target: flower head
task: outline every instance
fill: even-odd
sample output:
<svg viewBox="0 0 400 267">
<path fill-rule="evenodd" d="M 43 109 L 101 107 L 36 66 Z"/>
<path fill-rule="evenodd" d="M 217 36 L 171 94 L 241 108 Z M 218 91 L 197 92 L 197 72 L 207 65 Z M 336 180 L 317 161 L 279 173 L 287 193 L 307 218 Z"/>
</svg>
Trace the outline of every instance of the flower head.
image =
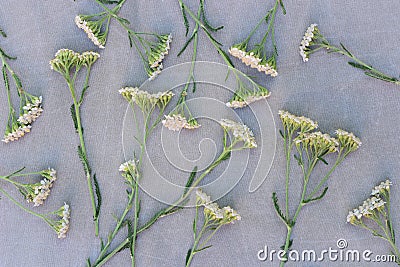
<svg viewBox="0 0 400 267">
<path fill-rule="evenodd" d="M 223 129 L 227 132 L 231 132 L 234 138 L 233 143 L 239 142 L 243 142 L 245 146 L 243 147 L 248 148 L 253 148 L 257 147 L 257 144 L 253 133 L 246 125 L 227 119 L 223 119 L 219 122 Z"/>
<path fill-rule="evenodd" d="M 64 204 L 55 214 L 59 216 L 60 218 L 61 219 L 55 222 L 54 228 L 58 236 L 58 238 L 65 238 L 69 228 L 70 220 L 69 222 L 70 216 L 70 208 L 68 204 L 64 203 Z"/>
<path fill-rule="evenodd" d="M 204 192 L 200 189 L 197 189 L 196 194 L 196 201 L 198 204 L 199 205 L 203 205 L 203 206 L 211 202 L 211 197 L 209 196 Z"/>
<path fill-rule="evenodd" d="M 18 122 L 14 122 L 12 126 L 12 128 L 7 127 L 7 128 L 4 135 L 2 142 L 7 143 L 19 140 L 22 137 L 27 133 L 29 133 L 31 128 L 31 125 L 25 125 Z"/>
<path fill-rule="evenodd" d="M 200 127 L 200 126 L 195 119 L 191 119 L 188 121 L 185 117 L 180 114 L 174 114 L 170 115 L 165 115 L 165 119 L 161 121 L 163 125 L 170 130 L 174 131 L 178 131 L 184 128 L 187 129 L 195 129 Z"/>
<path fill-rule="evenodd" d="M 69 49 L 61 49 L 56 52 L 55 57 L 55 58 L 50 61 L 50 65 L 51 69 L 61 73 L 62 74 L 64 74 L 69 73 L 70 69 L 77 65 L 81 63 L 80 56 L 80 54 Z"/>
<path fill-rule="evenodd" d="M 42 96 L 38 96 L 40 97 L 32 97 L 29 102 L 29 99 L 23 108 L 21 109 L 24 111 L 22 112 L 17 120 L 22 125 L 26 125 L 26 126 L 31 124 L 41 115 L 43 111 L 42 106 Z"/>
<path fill-rule="evenodd" d="M 100 59 L 100 54 L 97 53 L 92 51 L 85 51 L 87 52 L 83 52 L 79 57 L 81 64 L 86 66 L 90 66 L 96 62 L 99 57 Z"/>
<path fill-rule="evenodd" d="M 150 67 L 151 68 L 155 69 L 160 66 L 164 58 L 168 53 L 170 48 L 170 44 L 172 40 L 172 38 L 171 34 L 165 34 L 167 35 L 162 35 L 158 37 L 159 41 L 156 46 L 154 46 L 150 48 L 150 52 L 148 55 L 148 60 Z"/>
<path fill-rule="evenodd" d="M 297 116 L 290 113 L 286 111 L 280 110 L 279 113 L 280 118 L 285 128 L 290 132 L 297 131 L 298 129 L 301 133 L 305 133 L 313 130 L 317 128 L 318 128 L 318 123 L 306 117 L 302 116 Z"/>
<path fill-rule="evenodd" d="M 136 87 L 126 87 L 119 90 L 119 92 L 128 102 L 133 101 L 138 107 L 144 111 L 148 111 L 152 109 L 156 106 L 161 108 L 165 108 L 168 104 L 172 98 L 174 94 L 170 91 L 160 92 L 154 94 L 150 94 L 149 92 L 141 90 Z"/>
<path fill-rule="evenodd" d="M 317 27 L 317 24 L 311 24 L 307 29 L 304 35 L 300 45 L 299 47 L 300 51 L 300 55 L 301 55 L 304 62 L 307 62 L 309 58 L 308 57 L 311 51 L 310 46 L 314 45 L 313 44 L 314 38 L 317 33 L 319 33 L 319 31 Z"/>
<path fill-rule="evenodd" d="M 387 179 L 386 181 L 383 181 L 378 185 L 373 188 L 371 194 L 372 195 L 384 194 L 390 191 L 390 187 L 392 184 L 392 182 L 391 181 Z"/>
<path fill-rule="evenodd" d="M 52 169 L 49 168 L 49 169 L 41 171 L 41 174 L 43 178 L 39 183 L 31 184 L 25 184 L 23 190 L 19 190 L 24 196 L 26 199 L 28 203 L 33 202 L 34 206 L 38 206 L 42 205 L 49 195 L 54 182 L 55 182 L 57 178 L 56 173 L 57 175 L 56 170 Z"/>
<path fill-rule="evenodd" d="M 347 217 L 347 222 L 352 224 L 355 225 L 360 224 L 363 217 L 368 218 L 372 216 L 375 211 L 381 211 L 386 203 L 378 194 L 377 196 L 373 196 L 363 201 L 363 204 L 349 212 L 348 216 Z"/>
<path fill-rule="evenodd" d="M 229 52 L 232 56 L 237 58 L 241 60 L 245 57 L 247 52 L 246 51 L 246 45 L 242 44 L 244 43 L 241 43 L 234 45 L 228 49 Z"/>
<path fill-rule="evenodd" d="M 352 133 L 339 129 L 337 130 L 336 131 L 337 139 L 338 139 L 341 146 L 346 148 L 350 151 L 354 151 L 358 149 L 361 145 L 362 144 L 361 140 Z"/>
<path fill-rule="evenodd" d="M 239 94 L 235 93 L 235 94 L 230 101 L 226 103 L 226 106 L 232 108 L 241 108 L 245 107 L 254 102 L 264 99 L 268 98 L 270 96 L 270 92 L 269 91 L 260 89 L 259 91 L 253 92 L 255 91 L 244 93 L 246 94 Z"/>
<path fill-rule="evenodd" d="M 332 153 L 337 151 L 337 147 L 339 146 L 339 142 L 328 134 L 324 134 L 320 132 L 313 132 L 311 133 L 304 133 L 300 135 L 296 139 L 296 145 L 300 145 L 301 144 L 311 150 L 311 151 L 315 156 L 320 157 L 327 154 L 328 153 Z"/>
<path fill-rule="evenodd" d="M 130 160 L 120 165 L 119 170 L 120 172 L 124 172 L 124 173 L 128 172 L 132 172 L 136 170 L 136 164 L 134 160 Z"/>
<path fill-rule="evenodd" d="M 100 48 L 105 48 L 104 46 L 106 42 L 107 34 L 104 32 L 102 32 L 102 27 L 104 20 L 88 20 L 82 15 L 77 15 L 75 18 L 75 24 L 76 24 L 78 28 L 83 29 L 93 43 Z"/>
</svg>

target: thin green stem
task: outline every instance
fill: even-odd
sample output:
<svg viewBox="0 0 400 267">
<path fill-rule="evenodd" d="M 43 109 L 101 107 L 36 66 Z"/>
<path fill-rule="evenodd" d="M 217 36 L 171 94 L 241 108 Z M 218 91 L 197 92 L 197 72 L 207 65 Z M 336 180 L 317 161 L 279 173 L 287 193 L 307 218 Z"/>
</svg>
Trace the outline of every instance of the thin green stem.
<svg viewBox="0 0 400 267">
<path fill-rule="evenodd" d="M 76 117 L 77 127 L 81 148 L 81 150 L 85 158 L 87 158 L 87 153 L 83 135 L 83 131 L 81 121 L 80 110 L 76 95 L 75 89 L 73 84 L 68 78 L 67 80 L 68 86 L 70 90 L 71 95 L 73 99 L 73 103 Z M 99 230 L 99 220 L 98 215 L 96 209 L 96 203 L 94 193 L 92 179 L 90 171 L 89 173 L 89 169 L 88 167 L 85 171 L 86 178 L 92 205 L 93 214 L 93 218 L 95 226 L 95 235 L 98 236 Z"/>
</svg>

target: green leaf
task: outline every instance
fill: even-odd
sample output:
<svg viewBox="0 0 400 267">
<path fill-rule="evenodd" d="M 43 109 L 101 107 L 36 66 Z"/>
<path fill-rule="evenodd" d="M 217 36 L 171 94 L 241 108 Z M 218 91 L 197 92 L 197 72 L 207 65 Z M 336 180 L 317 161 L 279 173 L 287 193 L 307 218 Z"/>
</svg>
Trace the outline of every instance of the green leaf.
<svg viewBox="0 0 400 267">
<path fill-rule="evenodd" d="M 177 56 L 179 57 L 186 49 L 192 40 L 193 40 L 197 33 L 197 31 L 195 31 L 191 36 L 185 43 L 182 48 L 179 52 Z"/>
<path fill-rule="evenodd" d="M 211 31 L 216 32 L 222 29 L 223 29 L 224 26 L 215 27 L 211 26 L 206 17 L 205 12 L 204 4 L 204 0 L 200 0 L 201 18 L 202 16 L 203 23 L 206 28 Z"/>
<path fill-rule="evenodd" d="M 91 175 L 91 170 L 86 156 L 83 151 L 81 146 L 78 146 L 78 152 L 79 158 L 80 158 L 83 165 L 84 170 L 86 175 Z"/>
<path fill-rule="evenodd" d="M 313 198 L 305 200 L 302 202 L 305 204 L 319 200 L 323 198 L 326 194 L 328 190 L 328 187 L 326 187 L 323 191 L 320 196 Z"/>
<path fill-rule="evenodd" d="M 132 49 L 133 46 L 133 41 L 131 35 L 128 33 L 129 44 Z"/>
<path fill-rule="evenodd" d="M 94 184 L 96 197 L 97 198 L 96 211 L 96 218 L 100 217 L 99 216 L 102 203 L 102 198 L 98 181 L 96 177 L 96 174 L 94 174 L 93 177 Z"/>
<path fill-rule="evenodd" d="M 288 250 L 290 250 L 292 246 L 293 242 L 293 239 L 290 239 L 289 241 Z M 283 245 L 280 247 L 283 251 L 285 249 L 285 245 Z"/>
<path fill-rule="evenodd" d="M 0 28 L 0 33 L 5 39 L 7 37 L 6 33 Z"/>
<path fill-rule="evenodd" d="M 233 62 L 232 62 L 230 58 L 222 48 L 219 50 L 219 52 L 221 55 L 225 60 L 226 61 L 234 68 Z"/>
<path fill-rule="evenodd" d="M 283 14 L 286 15 L 286 9 L 285 8 L 282 0 L 278 0 L 280 5 L 282 9 Z"/>
<path fill-rule="evenodd" d="M 329 165 L 327 161 L 323 158 L 322 157 L 318 157 L 318 160 L 322 161 L 325 165 Z"/>
<path fill-rule="evenodd" d="M 186 256 L 185 264 L 186 266 L 192 253 L 192 249 L 189 249 Z"/>
<path fill-rule="evenodd" d="M 121 1 L 111 0 L 99 0 L 101 3 L 106 4 L 117 4 Z"/>
<path fill-rule="evenodd" d="M 17 59 L 17 57 L 13 57 L 8 55 L 8 54 L 4 52 L 4 50 L 0 48 L 0 53 L 5 57 L 8 59 L 13 60 Z"/>
<path fill-rule="evenodd" d="M 360 64 L 355 62 L 349 61 L 348 64 L 356 68 L 364 70 L 371 70 L 372 68 L 372 66 L 368 66 Z"/>
<path fill-rule="evenodd" d="M 12 73 L 12 76 L 15 82 L 17 89 L 18 95 L 20 96 L 19 88 L 20 89 L 22 89 L 22 83 L 19 77 L 14 73 Z"/>
<path fill-rule="evenodd" d="M 351 57 L 353 57 L 353 54 L 348 50 L 347 49 L 341 42 L 340 45 L 345 52 Z"/>
<path fill-rule="evenodd" d="M 78 126 L 76 113 L 74 104 L 72 104 L 70 108 L 71 116 L 73 120 L 74 126 L 76 131 L 78 131 Z"/>
<path fill-rule="evenodd" d="M 81 93 L 80 99 L 79 100 L 78 105 L 79 107 L 82 103 L 84 99 L 84 96 L 86 91 L 89 87 L 89 85 L 88 85 L 84 87 Z"/>
<path fill-rule="evenodd" d="M 183 196 L 184 195 L 186 194 L 193 183 L 197 173 L 197 166 L 195 166 L 192 171 L 189 177 L 185 186 L 185 188 L 183 192 Z"/>
<path fill-rule="evenodd" d="M 368 71 L 363 73 L 367 74 L 366 75 L 371 77 L 374 78 L 385 81 L 390 82 L 394 82 L 399 81 L 396 78 L 392 77 L 385 76 L 378 74 L 374 72 L 370 72 Z"/>
<path fill-rule="evenodd" d="M 274 207 L 277 213 L 277 214 L 287 226 L 291 227 L 295 224 L 292 221 L 285 217 L 285 216 L 281 210 L 279 205 L 278 200 L 276 193 L 277 192 L 273 192 L 272 197 Z"/>
<path fill-rule="evenodd" d="M 196 237 L 197 227 L 197 216 L 196 216 L 193 221 L 193 225 L 192 226 L 193 230 L 194 238 Z"/>
<path fill-rule="evenodd" d="M 87 267 L 91 267 L 91 265 L 90 258 L 87 258 L 86 265 Z"/>
<path fill-rule="evenodd" d="M 186 12 L 182 2 L 180 2 L 180 7 L 182 14 L 184 22 L 185 30 L 185 36 L 187 36 L 189 31 L 189 24 Z"/>
<path fill-rule="evenodd" d="M 221 158 L 221 161 L 224 161 L 230 158 L 231 154 L 231 152 L 227 152 L 229 153 L 225 153 L 227 154 L 223 156 L 225 157 Z"/>
<path fill-rule="evenodd" d="M 208 245 L 210 246 L 206 246 L 200 249 L 195 250 L 194 252 L 196 253 L 200 252 L 204 250 L 212 247 L 212 245 Z"/>
<path fill-rule="evenodd" d="M 281 129 L 280 131 L 279 129 L 279 133 L 282 138 L 285 139 L 284 135 Z"/>
<path fill-rule="evenodd" d="M 6 66 L 4 64 L 2 69 L 3 77 L 3 78 L 5 85 L 7 91 L 10 91 L 10 88 L 8 75 L 6 70 Z"/>
<path fill-rule="evenodd" d="M 302 166 L 303 164 L 301 157 L 300 157 L 295 154 L 294 153 L 294 158 L 295 158 L 299 166 Z"/>
<path fill-rule="evenodd" d="M 214 38 L 211 34 L 207 29 L 208 28 L 202 27 L 207 36 L 216 44 L 219 46 L 222 46 L 222 44 Z M 220 47 L 221 51 L 222 51 L 222 50 Z"/>
</svg>

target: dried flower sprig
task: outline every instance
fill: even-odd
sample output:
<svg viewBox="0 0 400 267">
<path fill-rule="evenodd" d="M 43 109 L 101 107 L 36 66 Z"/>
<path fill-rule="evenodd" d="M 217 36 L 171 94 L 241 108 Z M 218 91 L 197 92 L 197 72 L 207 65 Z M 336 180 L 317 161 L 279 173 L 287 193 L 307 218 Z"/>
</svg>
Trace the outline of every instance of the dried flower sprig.
<svg viewBox="0 0 400 267">
<path fill-rule="evenodd" d="M 188 25 L 187 13 L 192 18 L 196 25 L 195 32 L 196 34 L 191 36 L 181 51 L 182 52 L 185 50 L 187 46 L 192 40 L 196 40 L 197 33 L 198 29 L 202 29 L 210 41 L 227 65 L 228 65 L 229 71 L 233 73 L 236 79 L 237 87 L 233 97 L 229 101 L 226 105 L 233 108 L 242 108 L 254 102 L 268 97 L 269 93 L 268 89 L 255 82 L 248 76 L 238 71 L 234 66 L 228 55 L 222 48 L 222 44 L 213 37 L 212 33 L 222 29 L 222 27 L 212 27 L 209 23 L 204 14 L 204 0 L 200 0 L 200 8 L 197 15 L 192 12 L 182 0 L 178 0 L 181 7 L 185 25 Z M 186 97 L 186 92 L 183 90 L 183 97 Z"/>
<path fill-rule="evenodd" d="M 240 59 L 243 63 L 252 68 L 256 69 L 260 72 L 263 72 L 267 75 L 271 75 L 271 77 L 275 77 L 278 75 L 276 63 L 278 52 L 275 37 L 275 18 L 278 7 L 281 6 L 283 14 L 285 15 L 286 11 L 284 6 L 282 0 L 276 0 L 274 7 L 267 12 L 267 13 L 258 23 L 252 30 L 246 39 L 242 42 L 234 45 L 229 49 L 229 53 L 234 57 Z M 248 50 L 249 41 L 254 34 L 264 22 L 268 24 L 268 28 L 263 37 L 259 43 L 255 44 L 253 49 Z M 269 36 L 270 36 L 273 47 L 272 53 L 269 57 L 266 48 L 266 43 Z"/>
<path fill-rule="evenodd" d="M 236 221 L 241 220 L 241 216 L 234 210 L 230 206 L 222 207 L 221 209 L 217 203 L 211 201 L 211 197 L 209 196 L 200 189 L 196 190 L 196 210 L 195 217 L 193 223 L 193 227 L 194 243 L 192 247 L 188 250 L 186 258 L 186 266 L 190 266 L 191 262 L 193 259 L 194 255 L 212 246 L 207 244 L 210 240 L 221 227 L 225 225 L 232 224 Z M 199 224 L 200 220 L 199 211 L 201 206 L 203 209 L 203 216 L 202 225 Z"/>
<path fill-rule="evenodd" d="M 13 203 L 20 208 L 26 212 L 39 218 L 45 221 L 56 233 L 59 239 L 65 238 L 69 229 L 70 221 L 70 208 L 68 204 L 64 203 L 64 205 L 57 210 L 53 212 L 46 214 L 40 214 L 31 210 L 27 208 L 16 200 L 0 186 L 0 192 L 4 195 Z M 58 219 L 54 219 L 55 216 Z"/>
<path fill-rule="evenodd" d="M 130 28 L 130 22 L 126 19 L 119 16 L 118 14 L 125 1 L 127 0 L 113 1 L 95 0 L 104 10 L 103 12 L 89 15 L 77 15 L 75 18 L 75 22 L 78 28 L 83 29 L 93 43 L 101 48 L 105 47 L 106 42 L 109 31 L 109 27 L 111 19 L 114 18 L 127 32 L 130 44 L 130 47 L 135 47 L 142 61 L 145 70 L 149 77 L 149 80 L 152 80 L 162 71 L 163 67 L 162 61 L 169 51 L 172 38 L 171 34 L 162 34 L 142 32 L 137 32 Z M 111 9 L 106 6 L 108 4 L 114 4 L 118 3 Z"/>
<path fill-rule="evenodd" d="M 400 85 L 400 81 L 399 78 L 393 77 L 383 73 L 374 68 L 370 65 L 364 62 L 359 59 L 352 53 L 340 42 L 340 46 L 337 46 L 330 44 L 320 31 L 317 24 L 311 24 L 307 29 L 304 35 L 299 48 L 300 50 L 300 54 L 304 62 L 308 61 L 310 55 L 320 50 L 325 48 L 328 53 L 337 53 L 346 56 L 352 60 L 347 63 L 356 68 L 363 70 L 365 75 L 381 80 L 399 85 Z"/>
<path fill-rule="evenodd" d="M 133 185 L 134 197 L 133 203 L 129 206 L 134 208 L 134 217 L 131 224 L 128 228 L 128 237 L 120 243 L 111 252 L 107 252 L 112 240 L 103 245 L 100 253 L 93 265 L 88 261 L 88 266 L 101 266 L 104 264 L 118 252 L 126 248 L 130 248 L 132 263 L 134 265 L 135 257 L 136 238 L 139 234 L 148 229 L 161 218 L 176 212 L 182 209 L 184 204 L 188 202 L 192 193 L 200 184 L 208 174 L 224 161 L 228 159 L 232 152 L 256 147 L 257 145 L 253 133 L 246 125 L 229 120 L 221 120 L 220 123 L 224 132 L 224 136 L 222 141 L 223 145 L 223 150 L 216 160 L 212 163 L 200 174 L 197 172 L 197 168 L 194 169 L 188 179 L 182 194 L 174 203 L 159 211 L 154 216 L 141 226 L 139 226 L 138 221 L 140 214 L 138 194 L 138 186 L 136 181 Z M 141 156 L 136 162 L 135 160 L 135 168 L 131 168 L 132 161 L 126 163 L 120 166 L 120 170 L 126 175 L 129 171 L 135 170 L 135 174 L 130 176 L 137 179 L 141 178 L 140 168 Z M 234 218 L 239 219 L 235 212 L 231 211 L 231 222 Z M 122 226 L 124 218 L 125 211 L 118 221 Z M 129 192 L 128 194 L 128 208 L 129 204 Z M 108 236 L 115 237 L 113 233 Z M 231 138 L 227 137 L 231 134 Z"/>
<path fill-rule="evenodd" d="M 0 46 L 0 57 L 2 61 L 2 72 L 7 96 L 9 112 L 7 124 L 4 136 L 2 140 L 5 143 L 16 141 L 31 131 L 32 123 L 43 113 L 42 102 L 42 97 L 29 94 L 25 89 L 23 89 L 22 83 L 19 77 L 10 66 L 7 60 L 14 60 L 17 58 L 9 56 Z M 13 106 L 11 98 L 11 86 L 9 76 L 10 74 L 15 85 L 15 86 L 19 100 L 19 113 L 18 117 Z M 1 30 L 3 37 L 6 37 L 5 33 Z"/>
<path fill-rule="evenodd" d="M 92 175 L 92 171 L 87 157 L 87 153 L 83 133 L 83 129 L 80 112 L 80 108 L 84 100 L 85 94 L 89 86 L 89 79 L 92 66 L 100 56 L 99 54 L 91 51 L 84 52 L 81 54 L 68 49 L 61 49 L 55 54 L 55 58 L 50 61 L 50 65 L 51 69 L 61 74 L 64 78 L 68 86 L 73 102 L 71 109 L 71 115 L 74 123 L 75 129 L 79 137 L 80 144 L 78 147 L 78 154 L 82 162 L 86 178 L 93 211 L 93 218 L 95 226 L 95 235 L 98 236 L 99 216 L 101 204 L 101 195 L 97 180 L 96 175 Z M 76 81 L 78 73 L 86 67 L 86 75 L 84 84 L 79 96 L 78 92 L 76 89 Z"/>
<path fill-rule="evenodd" d="M 396 263 L 400 266 L 400 252 L 398 247 L 396 244 L 395 233 L 392 221 L 390 195 L 390 188 L 392 185 L 392 181 L 388 180 L 383 181 L 378 185 L 373 188 L 369 198 L 364 201 L 362 205 L 350 211 L 347 217 L 347 222 L 355 226 L 366 229 L 372 233 L 372 235 L 380 238 L 388 242 L 393 250 L 391 252 L 396 258 Z"/>
<path fill-rule="evenodd" d="M 274 206 L 278 216 L 287 227 L 287 233 L 283 249 L 285 252 L 284 259 L 279 266 L 283 266 L 287 260 L 287 253 L 291 248 L 293 241 L 291 237 L 295 224 L 302 208 L 308 204 L 319 200 L 323 198 L 327 192 L 328 186 L 321 190 L 323 186 L 336 168 L 340 165 L 349 154 L 357 150 L 361 145 L 361 141 L 353 134 L 340 129 L 336 131 L 336 138 L 318 131 L 314 131 L 318 128 L 318 123 L 304 116 L 296 116 L 286 111 L 280 110 L 279 115 L 284 129 L 280 133 L 284 141 L 284 150 L 286 161 L 285 200 L 284 213 L 278 202 L 277 194 L 274 192 L 272 197 Z M 294 156 L 302 172 L 303 189 L 295 212 L 292 216 L 289 212 L 289 191 L 291 168 L 292 151 L 295 148 L 297 152 Z M 310 178 L 319 162 L 322 162 L 328 165 L 327 156 L 331 154 L 337 155 L 333 165 L 317 184 L 317 185 L 310 189 Z"/>
<path fill-rule="evenodd" d="M 39 172 L 27 173 L 20 173 L 25 169 L 23 168 L 9 175 L 5 176 L 0 176 L 0 179 L 9 182 L 15 186 L 20 192 L 28 202 L 33 202 L 34 206 L 38 206 L 42 205 L 49 195 L 52 187 L 57 178 L 56 170 L 50 168 Z M 35 183 L 20 183 L 11 178 L 18 177 L 26 177 L 32 175 L 38 175 L 42 176 L 42 181 Z"/>
</svg>

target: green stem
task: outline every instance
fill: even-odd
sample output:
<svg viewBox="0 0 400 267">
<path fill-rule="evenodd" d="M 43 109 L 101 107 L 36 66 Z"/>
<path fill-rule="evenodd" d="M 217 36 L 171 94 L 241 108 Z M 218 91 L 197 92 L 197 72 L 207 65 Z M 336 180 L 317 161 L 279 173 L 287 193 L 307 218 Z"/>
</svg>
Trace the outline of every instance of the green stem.
<svg viewBox="0 0 400 267">
<path fill-rule="evenodd" d="M 40 218 L 44 220 L 47 223 L 53 228 L 54 226 L 50 220 L 43 215 L 42 215 L 31 210 L 25 207 L 8 194 L 4 189 L 0 187 L 0 192 L 1 192 L 10 200 L 16 205 L 23 210 L 30 214 Z"/>
<path fill-rule="evenodd" d="M 292 133 L 287 132 L 287 136 L 285 131 L 284 145 L 285 149 L 286 161 L 286 170 L 285 189 L 285 206 L 286 218 L 289 218 L 289 187 L 290 169 L 291 154 L 292 142 Z"/>
<path fill-rule="evenodd" d="M 198 245 L 203 234 L 206 229 L 207 225 L 207 221 L 205 221 L 200 231 L 195 240 L 190 252 L 190 255 L 187 261 L 185 266 L 187 267 L 190 266 L 192 260 L 194 255 L 195 255 Z"/>
<path fill-rule="evenodd" d="M 73 85 L 69 79 L 67 79 L 67 81 L 73 101 L 76 118 L 77 125 L 77 129 L 79 137 L 82 152 L 85 158 L 87 158 L 87 153 L 83 135 L 80 112 L 79 104 L 78 104 L 76 96 L 75 89 Z M 93 218 L 95 226 L 95 235 L 98 236 L 99 230 L 99 220 L 98 215 L 96 211 L 96 204 L 93 187 L 92 179 L 91 174 L 89 170 L 85 170 L 86 180 L 87 178 L 87 183 L 91 200 L 92 207 L 93 213 Z"/>
</svg>

